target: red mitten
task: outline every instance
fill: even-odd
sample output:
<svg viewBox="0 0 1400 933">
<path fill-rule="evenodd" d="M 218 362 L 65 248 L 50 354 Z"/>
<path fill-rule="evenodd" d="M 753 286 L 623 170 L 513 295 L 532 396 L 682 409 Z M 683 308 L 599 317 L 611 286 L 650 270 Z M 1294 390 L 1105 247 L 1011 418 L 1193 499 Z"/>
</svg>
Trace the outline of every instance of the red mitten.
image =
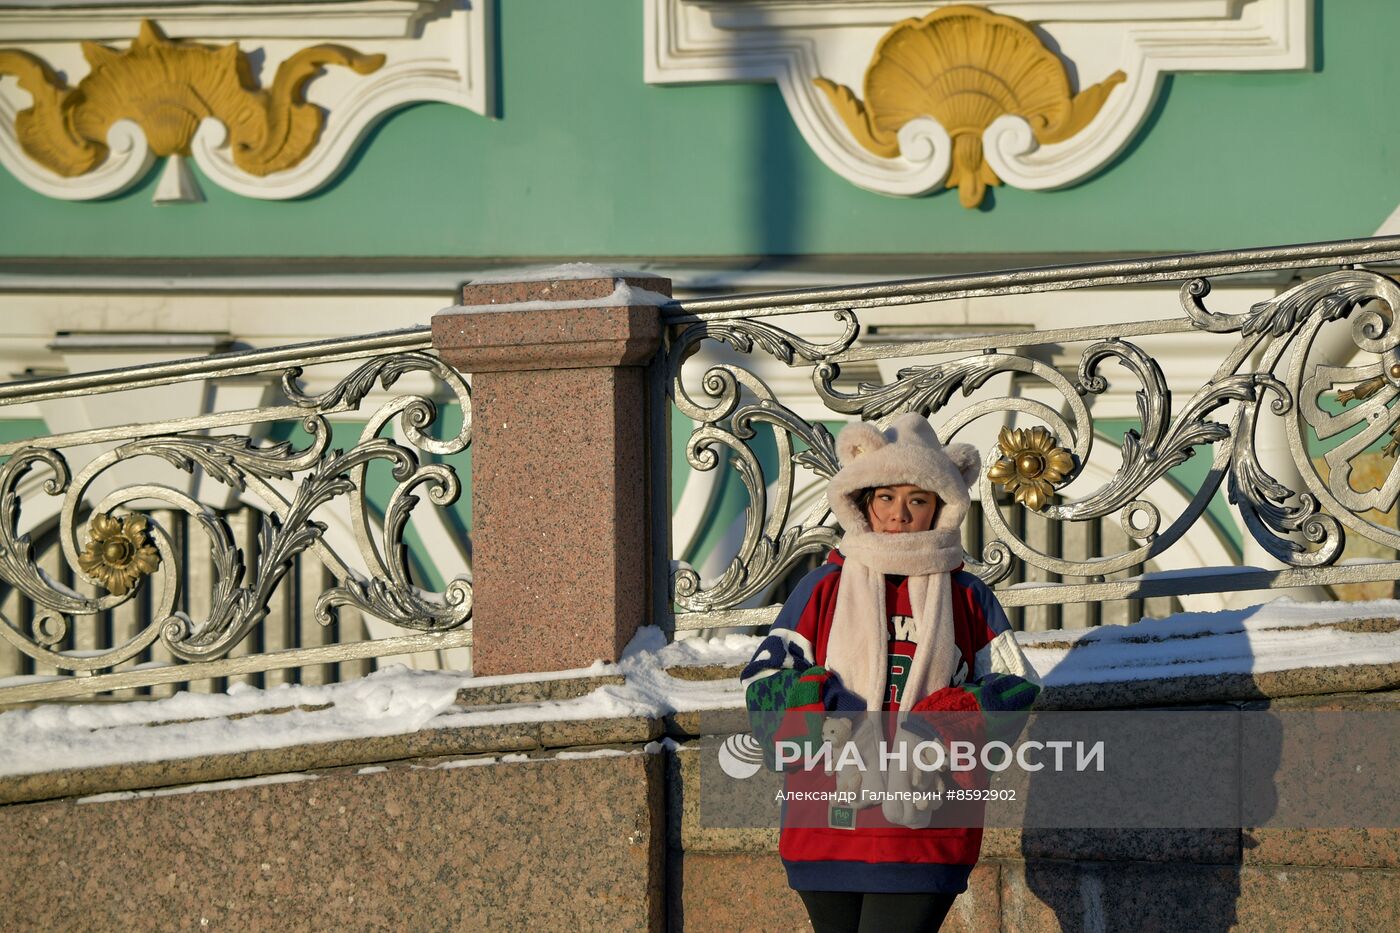
<svg viewBox="0 0 1400 933">
<path fill-rule="evenodd" d="M 979 754 L 983 738 L 983 713 L 976 698 L 960 687 L 948 687 L 936 691 L 918 702 L 910 709 L 904 727 L 926 739 L 938 741 L 947 753 L 951 753 L 951 743 L 956 742 L 970 743 Z M 980 767 L 970 770 L 954 770 L 950 767 L 947 773 L 959 786 L 966 788 L 986 786 L 986 777 Z"/>
</svg>

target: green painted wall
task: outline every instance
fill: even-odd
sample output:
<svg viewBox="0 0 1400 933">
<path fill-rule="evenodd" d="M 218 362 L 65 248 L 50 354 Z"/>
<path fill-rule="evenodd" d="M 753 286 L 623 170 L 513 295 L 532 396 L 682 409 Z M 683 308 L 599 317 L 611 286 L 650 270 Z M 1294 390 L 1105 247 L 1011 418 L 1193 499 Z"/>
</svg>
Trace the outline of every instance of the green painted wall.
<svg viewBox="0 0 1400 933">
<path fill-rule="evenodd" d="M 1235 553 L 1237 559 L 1242 555 L 1243 536 L 1237 510 L 1228 502 L 1228 488 L 1229 480 L 1227 475 L 1223 480 L 1206 508 L 1203 518 L 1211 523 Z M 1194 447 L 1194 454 L 1183 463 L 1171 469 L 1166 476 L 1167 482 L 1174 484 L 1185 496 L 1192 497 L 1201 488 L 1210 472 L 1215 448 L 1208 446 Z M 1095 434 L 1121 447 L 1126 432 L 1131 428 L 1141 433 L 1141 422 L 1135 418 L 1119 419 L 1101 418 L 1094 421 Z M 1167 527 L 1177 515 L 1164 516 L 1163 528 Z"/>
<path fill-rule="evenodd" d="M 445 555 L 445 566 L 440 568 L 415 528 L 411 517 L 403 535 L 412 582 L 435 592 L 442 592 L 448 582 L 443 570 L 455 575 L 459 569 L 457 554 Z M 456 472 L 462 487 L 460 498 L 443 512 L 448 528 L 465 539 L 470 525 L 470 455 L 466 453 L 447 457 L 419 454 L 420 463 L 448 463 Z M 398 482 L 394 479 L 388 460 L 375 460 L 370 463 L 365 480 L 366 499 L 373 513 L 381 519 Z M 268 431 L 269 441 L 289 441 L 295 450 L 305 450 L 313 440 L 298 421 L 275 422 Z M 331 421 L 331 450 L 348 450 L 356 446 L 365 427 L 365 422 L 349 421 Z M 440 405 L 438 419 L 426 430 L 438 439 L 454 435 L 461 429 L 462 417 L 460 404 Z M 420 515 L 436 508 L 428 498 L 425 487 L 419 486 L 414 494 L 419 500 L 413 512 Z M 349 514 L 350 501 L 347 496 L 339 496 L 328 507 Z M 391 434 L 385 428 L 378 436 L 387 437 Z"/>
<path fill-rule="evenodd" d="M 318 195 L 294 202 L 258 202 L 205 184 L 206 204 L 153 207 L 154 174 L 126 195 L 99 203 L 69 203 L 43 198 L 0 170 L 0 255 L 19 256 L 549 256 L 975 252 L 1202 249 L 1360 236 L 1371 233 L 1400 200 L 1400 129 L 1388 89 L 1400 84 L 1394 37 L 1400 34 L 1400 4 L 1384 0 L 1317 1 L 1317 67 L 1313 73 L 1193 74 L 1168 78 L 1151 118 L 1129 150 L 1098 176 L 1060 193 L 996 189 L 989 210 L 966 211 L 951 192 L 920 199 L 892 199 L 861 191 L 822 166 L 802 142 L 773 85 L 647 86 L 642 79 L 642 7 L 636 0 L 512 0 L 499 7 L 501 118 L 493 121 L 446 105 L 420 105 L 396 114 L 374 131 L 339 181 Z"/>
<path fill-rule="evenodd" d="M 8 443 L 26 440 L 30 438 L 44 435 L 48 433 L 45 423 L 42 419 L 9 419 L 0 421 L 0 443 Z M 0 465 L 9 459 L 8 455 L 0 456 Z"/>
</svg>

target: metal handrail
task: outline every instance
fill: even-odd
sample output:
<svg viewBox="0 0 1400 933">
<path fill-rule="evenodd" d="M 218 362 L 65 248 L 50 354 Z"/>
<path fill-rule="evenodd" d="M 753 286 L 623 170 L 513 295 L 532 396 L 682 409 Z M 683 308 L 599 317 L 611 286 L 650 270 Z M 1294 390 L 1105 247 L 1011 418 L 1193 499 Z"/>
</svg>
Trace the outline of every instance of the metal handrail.
<svg viewBox="0 0 1400 933">
<path fill-rule="evenodd" d="M 431 348 L 431 326 L 420 325 L 416 327 L 349 338 L 334 338 L 268 348 L 231 351 L 171 361 L 0 384 L 0 406 L 42 401 L 58 398 L 164 385 L 209 375 L 223 377 L 258 373 L 281 368 L 355 359 L 381 352 L 397 352 Z"/>
<path fill-rule="evenodd" d="M 907 304 L 925 301 L 1061 290 L 1083 287 L 1126 286 L 1213 276 L 1400 261 L 1400 236 L 1353 239 L 1255 249 L 1212 251 L 1103 262 L 1056 265 L 982 273 L 941 276 L 856 285 L 677 300 L 662 306 L 665 323 L 678 324 L 752 317 L 757 311 L 766 316 Z"/>
</svg>

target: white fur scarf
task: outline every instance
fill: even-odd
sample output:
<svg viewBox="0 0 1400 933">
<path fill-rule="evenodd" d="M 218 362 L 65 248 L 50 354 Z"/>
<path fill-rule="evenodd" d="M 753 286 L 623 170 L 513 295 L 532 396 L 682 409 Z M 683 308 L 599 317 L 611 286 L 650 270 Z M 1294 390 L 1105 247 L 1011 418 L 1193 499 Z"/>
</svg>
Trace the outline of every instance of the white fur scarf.
<svg viewBox="0 0 1400 933">
<path fill-rule="evenodd" d="M 844 684 L 866 702 L 867 711 L 880 712 L 886 691 L 888 633 L 884 574 L 907 575 L 917 648 L 900 704 L 905 710 L 935 690 L 948 686 L 955 672 L 958 655 L 954 633 L 950 572 L 963 560 L 958 530 L 936 529 L 929 532 L 890 534 L 848 530 L 838 547 L 845 558 L 826 653 L 826 666 L 840 676 Z"/>
</svg>

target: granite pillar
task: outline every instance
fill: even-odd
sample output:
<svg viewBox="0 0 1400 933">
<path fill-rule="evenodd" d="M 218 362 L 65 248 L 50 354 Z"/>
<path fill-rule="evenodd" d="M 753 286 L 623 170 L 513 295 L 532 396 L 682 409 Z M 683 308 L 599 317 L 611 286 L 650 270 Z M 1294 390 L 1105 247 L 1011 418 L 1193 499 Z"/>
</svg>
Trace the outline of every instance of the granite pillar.
<svg viewBox="0 0 1400 933">
<path fill-rule="evenodd" d="M 584 269 L 578 277 L 466 285 L 462 304 L 433 317 L 434 347 L 443 359 L 471 376 L 473 411 L 472 466 L 474 603 L 474 673 L 487 675 L 588 667 L 595 659 L 616 660 L 639 625 L 647 624 L 650 600 L 648 387 L 643 369 L 659 348 L 662 329 L 657 305 L 671 293 L 668 279 Z"/>
</svg>

